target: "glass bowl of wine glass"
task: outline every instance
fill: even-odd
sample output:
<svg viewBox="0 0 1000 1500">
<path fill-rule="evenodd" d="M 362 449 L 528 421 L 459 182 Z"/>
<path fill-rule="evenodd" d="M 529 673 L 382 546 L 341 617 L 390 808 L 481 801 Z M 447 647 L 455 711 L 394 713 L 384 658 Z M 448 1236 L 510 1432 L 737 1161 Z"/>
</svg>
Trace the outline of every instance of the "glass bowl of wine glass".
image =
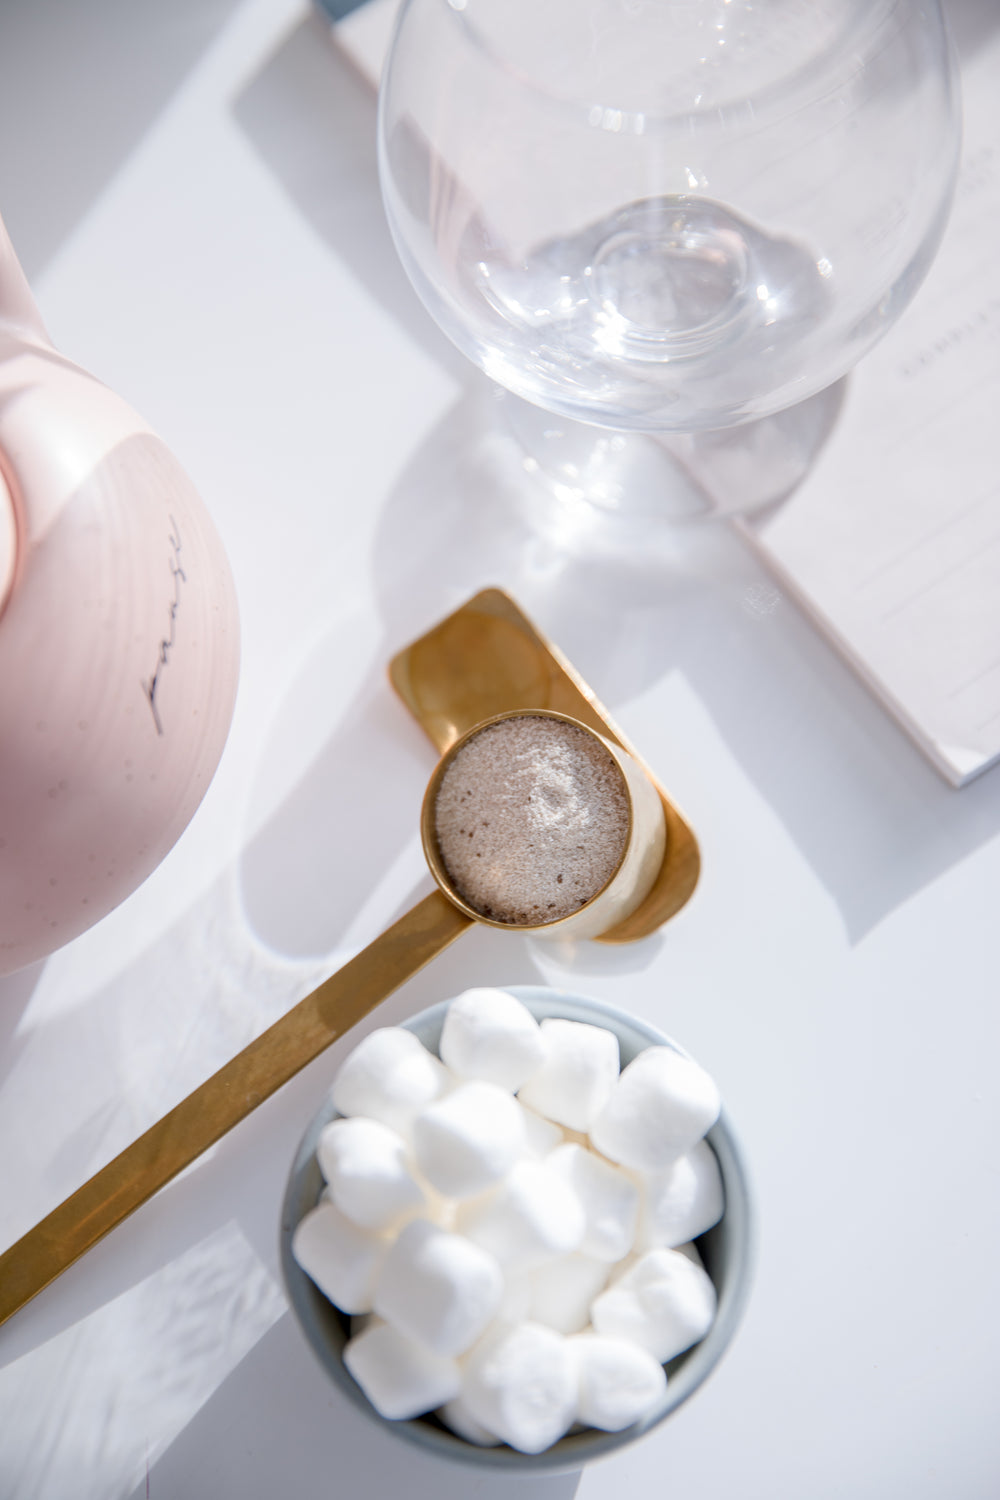
<svg viewBox="0 0 1000 1500">
<path fill-rule="evenodd" d="M 404 0 L 383 74 L 379 116 L 380 173 L 388 219 L 401 260 L 424 304 L 455 344 L 497 384 L 545 414 L 623 433 L 686 434 L 734 427 L 784 411 L 834 384 L 873 346 L 906 307 L 933 259 L 948 216 L 961 140 L 956 67 L 937 0 L 651 0 Z"/>
</svg>

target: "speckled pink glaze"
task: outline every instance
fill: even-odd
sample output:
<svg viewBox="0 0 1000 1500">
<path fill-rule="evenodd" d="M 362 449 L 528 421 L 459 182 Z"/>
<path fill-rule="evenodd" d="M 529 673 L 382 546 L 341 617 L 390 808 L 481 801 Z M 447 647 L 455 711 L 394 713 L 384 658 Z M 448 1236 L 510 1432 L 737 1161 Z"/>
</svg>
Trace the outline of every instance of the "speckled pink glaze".
<svg viewBox="0 0 1000 1500">
<path fill-rule="evenodd" d="M 220 541 L 192 484 L 164 444 L 121 399 L 52 349 L 5 231 L 0 226 L 0 519 L 13 520 L 13 564 L 6 596 L 0 555 L 0 975 L 46 955 L 90 926 L 132 892 L 160 862 L 186 826 L 209 785 L 224 747 L 234 707 L 239 661 L 238 613 L 232 579 Z"/>
</svg>

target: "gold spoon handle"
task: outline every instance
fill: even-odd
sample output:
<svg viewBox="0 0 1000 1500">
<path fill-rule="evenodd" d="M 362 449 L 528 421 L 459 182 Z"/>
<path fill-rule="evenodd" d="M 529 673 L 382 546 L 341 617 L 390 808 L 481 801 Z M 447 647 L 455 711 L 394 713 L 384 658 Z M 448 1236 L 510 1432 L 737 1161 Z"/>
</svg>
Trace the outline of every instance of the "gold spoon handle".
<svg viewBox="0 0 1000 1500">
<path fill-rule="evenodd" d="M 0 1256 L 0 1325 L 130 1214 L 455 939 L 474 923 L 436 889 L 203 1083 Z"/>
</svg>

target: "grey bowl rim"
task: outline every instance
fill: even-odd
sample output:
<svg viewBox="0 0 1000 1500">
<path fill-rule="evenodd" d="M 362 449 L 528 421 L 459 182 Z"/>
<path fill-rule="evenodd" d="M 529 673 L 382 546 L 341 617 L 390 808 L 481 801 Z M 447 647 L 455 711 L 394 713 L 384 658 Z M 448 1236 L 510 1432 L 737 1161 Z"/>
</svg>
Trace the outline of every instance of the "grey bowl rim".
<svg viewBox="0 0 1000 1500">
<path fill-rule="evenodd" d="M 283 1200 L 280 1231 L 280 1261 L 288 1300 L 303 1335 L 325 1373 L 354 1406 L 382 1430 L 444 1460 L 483 1469 L 521 1475 L 575 1471 L 642 1438 L 668 1418 L 695 1393 L 715 1369 L 737 1332 L 749 1298 L 756 1258 L 755 1212 L 744 1156 L 724 1108 L 706 1137 L 722 1168 L 730 1241 L 737 1249 L 734 1268 L 721 1289 L 716 1317 L 705 1339 L 669 1364 L 666 1398 L 640 1421 L 617 1433 L 586 1429 L 568 1434 L 540 1454 L 524 1454 L 505 1445 L 479 1448 L 432 1419 L 388 1420 L 375 1409 L 345 1367 L 328 1325 L 344 1318 L 300 1268 L 292 1255 L 291 1242 L 297 1223 L 318 1200 L 317 1177 L 322 1185 L 315 1153 L 319 1133 L 337 1114 L 328 1091 L 301 1139 L 290 1170 Z M 618 1035 L 623 1067 L 638 1052 L 652 1045 L 666 1045 L 688 1057 L 686 1049 L 649 1022 L 606 1001 L 551 987 L 491 984 L 516 997 L 540 1020 L 551 1017 L 608 1025 Z M 396 1023 L 415 1033 L 434 1053 L 451 996 Z"/>
</svg>

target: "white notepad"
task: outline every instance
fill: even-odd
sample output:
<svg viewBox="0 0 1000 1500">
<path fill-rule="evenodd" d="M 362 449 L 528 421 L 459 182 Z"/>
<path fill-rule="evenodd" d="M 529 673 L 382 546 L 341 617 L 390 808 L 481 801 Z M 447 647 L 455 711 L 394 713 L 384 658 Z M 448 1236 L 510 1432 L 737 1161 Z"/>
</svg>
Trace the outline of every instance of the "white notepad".
<svg viewBox="0 0 1000 1500">
<path fill-rule="evenodd" d="M 354 64 L 377 90 L 379 84 L 383 60 L 387 51 L 401 0 L 364 0 L 332 23 L 332 33 L 337 46 L 349 56 Z M 333 0 L 333 8 L 338 10 L 346 6 L 348 0 Z"/>
<path fill-rule="evenodd" d="M 963 69 L 965 128 L 962 166 L 953 213 L 941 251 L 922 289 L 897 326 L 853 373 L 835 433 L 806 482 L 773 514 L 744 526 L 766 561 L 953 785 L 961 786 L 1000 758 L 1000 250 L 1000 38 L 998 34 Z"/>
</svg>

